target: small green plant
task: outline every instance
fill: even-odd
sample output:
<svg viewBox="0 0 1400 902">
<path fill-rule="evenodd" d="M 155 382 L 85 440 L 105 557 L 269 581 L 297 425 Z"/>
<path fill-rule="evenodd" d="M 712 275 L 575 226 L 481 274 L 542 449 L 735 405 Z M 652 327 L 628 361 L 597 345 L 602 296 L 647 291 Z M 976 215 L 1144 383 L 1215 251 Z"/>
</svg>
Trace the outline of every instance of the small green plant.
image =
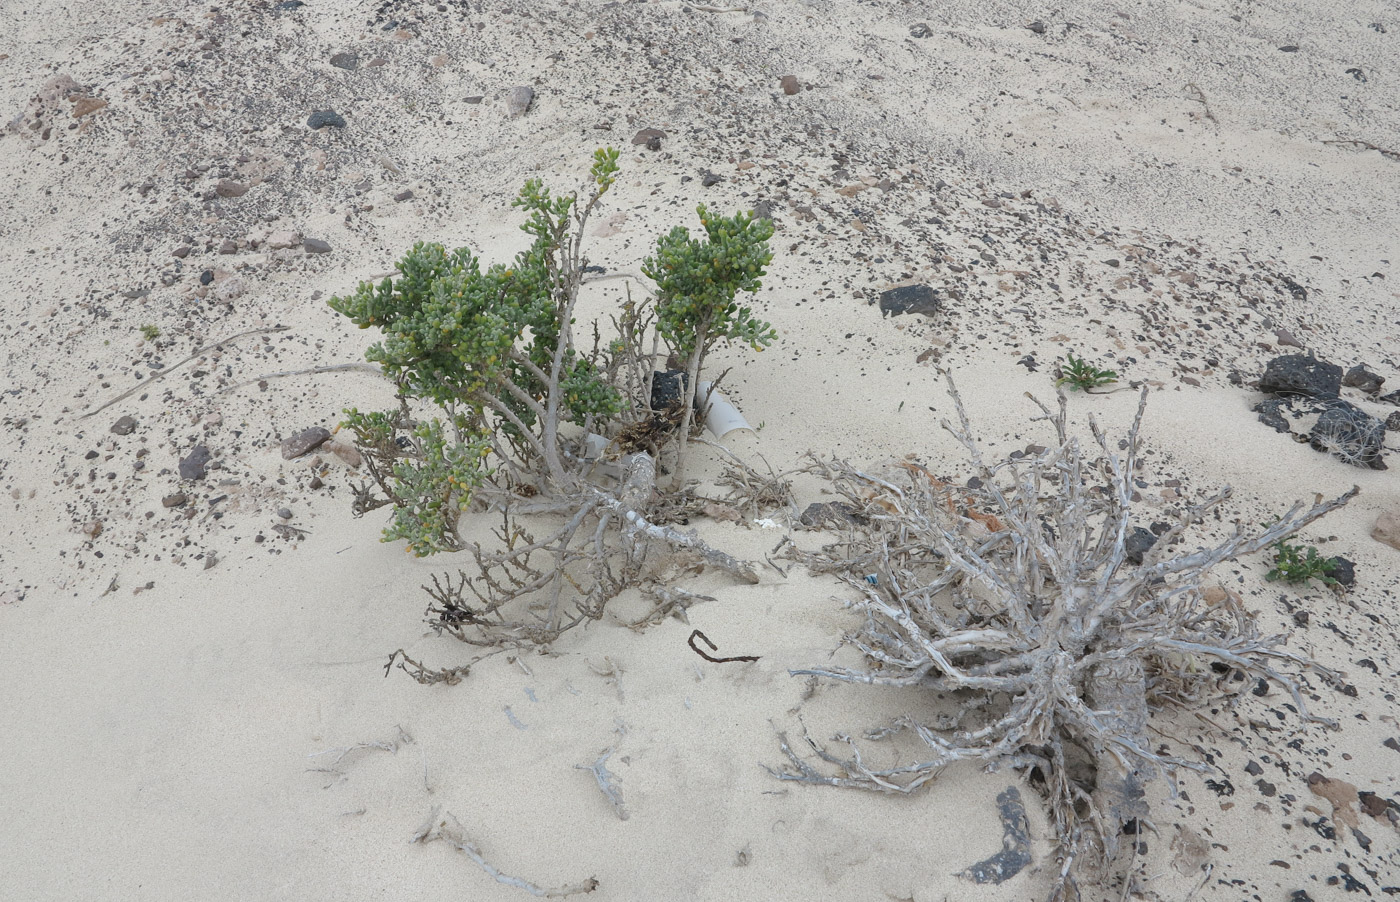
<svg viewBox="0 0 1400 902">
<path fill-rule="evenodd" d="M 1308 545 L 1305 549 L 1286 540 L 1281 540 L 1273 546 L 1275 551 L 1274 567 L 1265 575 L 1268 581 L 1282 581 L 1295 585 L 1306 583 L 1309 579 L 1316 579 L 1328 586 L 1340 585 L 1330 574 L 1338 564 L 1336 558 L 1324 558 L 1315 546 Z"/>
<path fill-rule="evenodd" d="M 145 324 L 140 327 L 140 331 L 145 340 L 150 341 L 155 341 L 161 334 L 159 327 L 153 324 Z"/>
<path fill-rule="evenodd" d="M 1072 351 L 1067 354 L 1067 363 L 1061 367 L 1060 376 L 1055 383 L 1057 387 L 1067 384 L 1076 390 L 1086 391 L 1116 382 L 1118 377 L 1115 371 L 1097 368 L 1077 356 Z"/>
<path fill-rule="evenodd" d="M 643 262 L 642 272 L 657 284 L 657 332 L 684 365 L 687 389 L 683 397 L 684 410 L 679 435 L 681 457 L 677 464 L 676 481 L 683 484 L 684 444 L 690 428 L 698 376 L 707 353 L 719 342 L 741 341 L 759 352 L 776 338 L 776 332 L 769 323 L 756 319 L 749 308 L 736 302 L 739 292 L 756 293 L 773 254 L 768 243 L 774 231 L 772 221 L 755 217 L 752 212 L 727 217 L 713 214 L 702 204 L 696 209 L 706 234 L 703 239 L 691 237 L 689 230 L 678 226 L 657 241 L 657 253 Z"/>
<path fill-rule="evenodd" d="M 600 618 L 609 598 L 651 579 L 647 543 L 663 543 L 754 584 L 759 579 L 752 566 L 712 548 L 696 536 L 667 527 L 690 500 L 656 493 L 657 453 L 676 436 L 676 409 L 654 410 L 651 401 L 661 341 L 688 364 L 687 420 L 703 355 L 719 340 L 739 340 L 759 349 L 774 339 L 774 331 L 733 300 L 739 291 L 756 291 L 768 260 L 772 224 L 746 213 L 727 218 L 699 210 L 707 235 L 696 241 L 680 228 L 663 237 L 644 270 L 658 282 L 654 301 L 625 302 L 610 315 L 614 336 L 594 320 L 588 345 L 578 339 L 575 312 L 588 263 L 582 247 L 587 219 L 617 180 L 619 151 L 603 148 L 595 152 L 585 193 L 553 193 L 537 179 L 527 180 L 514 203 L 533 242 L 509 262 L 486 265 L 465 248 L 450 251 L 441 244 L 418 243 L 399 261 L 394 275 L 330 300 L 330 307 L 362 328 L 377 328 L 382 336 L 366 353 L 398 387 L 398 409 L 377 412 L 345 411 L 344 427 L 353 435 L 372 481 L 356 488 L 353 510 L 357 515 L 390 505 L 394 515 L 383 539 L 404 542 L 416 556 L 466 550 L 475 558 L 474 574 L 433 579 L 429 624 L 474 645 L 548 644 L 576 625 Z M 499 548 L 490 552 L 458 532 L 462 512 L 470 508 L 500 513 Z M 554 515 L 542 537 L 523 526 L 524 514 Z"/>
</svg>

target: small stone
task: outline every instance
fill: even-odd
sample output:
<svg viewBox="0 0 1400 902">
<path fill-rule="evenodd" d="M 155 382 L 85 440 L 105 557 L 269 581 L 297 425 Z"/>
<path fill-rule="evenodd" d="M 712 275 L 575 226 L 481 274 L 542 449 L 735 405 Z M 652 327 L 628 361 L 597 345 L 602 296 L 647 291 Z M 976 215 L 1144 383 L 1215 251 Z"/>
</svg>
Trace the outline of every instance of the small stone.
<svg viewBox="0 0 1400 902">
<path fill-rule="evenodd" d="M 226 198 L 235 198 L 240 197 L 247 193 L 249 189 L 247 185 L 239 182 L 227 179 L 222 179 L 217 182 L 215 192 L 218 196 Z"/>
<path fill-rule="evenodd" d="M 1389 431 L 1400 431 L 1400 411 L 1396 411 L 1389 414 L 1385 422 L 1385 428 Z"/>
<path fill-rule="evenodd" d="M 281 442 L 281 452 L 283 459 L 290 460 L 298 458 L 318 448 L 330 438 L 331 434 L 325 427 L 316 426 L 307 429 Z"/>
<path fill-rule="evenodd" d="M 1245 767 L 1246 773 L 1253 776 L 1261 776 L 1263 772 L 1262 768 L 1255 760 L 1250 760 Z"/>
<path fill-rule="evenodd" d="M 412 190 L 406 189 L 395 194 L 393 199 L 397 202 L 405 202 L 414 198 L 414 194 Z"/>
<path fill-rule="evenodd" d="M 357 69 L 359 64 L 359 59 L 357 53 L 353 52 L 340 52 L 331 56 L 330 61 L 330 65 L 349 71 L 353 71 Z"/>
<path fill-rule="evenodd" d="M 879 297 L 879 304 L 882 316 L 909 314 L 936 315 L 940 308 L 936 290 L 927 285 L 920 284 L 899 287 L 882 292 Z"/>
<path fill-rule="evenodd" d="M 362 465 L 362 457 L 359 451 L 351 444 L 343 442 L 331 442 L 325 447 L 350 468 L 357 469 Z"/>
<path fill-rule="evenodd" d="M 476 105 L 481 103 L 484 99 L 484 95 L 474 95 L 463 98 L 463 102 L 470 105 Z"/>
<path fill-rule="evenodd" d="M 932 29 L 925 23 L 917 23 L 910 28 L 910 35 L 914 38 L 921 39 L 930 37 L 933 33 Z"/>
<path fill-rule="evenodd" d="M 225 280 L 215 287 L 212 292 L 215 299 L 220 302 L 226 304 L 242 296 L 247 291 L 247 285 L 243 279 L 238 277 L 234 277 Z"/>
<path fill-rule="evenodd" d="M 646 128 L 637 132 L 631 142 L 634 145 L 644 145 L 650 150 L 656 151 L 661 149 L 661 140 L 666 137 L 666 133 L 660 129 L 650 128 Z"/>
<path fill-rule="evenodd" d="M 187 497 L 183 492 L 178 492 L 173 494 L 165 496 L 162 500 L 163 507 L 169 509 L 181 507 L 187 503 Z"/>
<path fill-rule="evenodd" d="M 800 91 L 800 85 L 796 76 L 791 74 L 781 76 L 780 81 L 780 85 L 785 95 L 794 95 Z"/>
<path fill-rule="evenodd" d="M 305 252 L 309 254 L 321 254 L 328 253 L 332 250 L 330 244 L 323 240 L 309 237 L 303 239 L 302 244 Z"/>
<path fill-rule="evenodd" d="M 324 484 L 320 477 L 314 477 L 308 483 L 310 489 L 315 490 L 322 488 Z"/>
<path fill-rule="evenodd" d="M 1377 541 L 1400 550 L 1400 508 L 1382 513 L 1375 522 L 1371 531 L 1371 537 Z"/>
<path fill-rule="evenodd" d="M 1126 552 L 1126 558 L 1130 563 L 1140 566 L 1143 562 L 1145 554 L 1155 545 L 1158 537 L 1149 530 L 1141 527 L 1135 527 L 1125 539 L 1124 547 Z"/>
<path fill-rule="evenodd" d="M 1304 345 L 1292 332 L 1285 328 L 1280 327 L 1274 330 L 1274 332 L 1277 342 L 1280 346 L 1285 346 L 1305 349 Z"/>
<path fill-rule="evenodd" d="M 710 171 L 707 170 L 702 173 L 702 186 L 707 187 L 711 187 L 721 181 L 721 178 L 717 175 Z"/>
<path fill-rule="evenodd" d="M 214 281 L 214 274 L 212 270 L 205 270 L 200 274 L 199 281 L 202 286 L 207 286 Z"/>
<path fill-rule="evenodd" d="M 230 255 L 236 253 L 238 249 L 237 243 L 232 238 L 225 238 L 218 247 L 218 253 L 224 255 Z"/>
<path fill-rule="evenodd" d="M 1354 587 L 1356 579 L 1354 562 L 1341 556 L 1332 557 L 1333 567 L 1325 574 L 1338 584 L 1347 588 Z"/>
<path fill-rule="evenodd" d="M 300 237 L 294 232 L 283 230 L 271 234 L 266 241 L 266 246 L 271 249 L 278 250 L 290 249 L 298 246 L 301 242 Z"/>
<path fill-rule="evenodd" d="M 120 418 L 110 427 L 110 431 L 115 434 L 123 436 L 131 434 L 137 428 L 137 421 L 132 417 L 128 415 Z"/>
<path fill-rule="evenodd" d="M 1295 53 L 1299 51 L 1299 46 L 1295 45 L 1285 45 L 1278 48 L 1281 52 L 1288 53 Z"/>
<path fill-rule="evenodd" d="M 1359 364 L 1348 369 L 1342 380 L 1342 385 L 1357 389 L 1368 394 L 1378 394 L 1385 380 L 1383 377 L 1369 370 L 1365 364 Z"/>
<path fill-rule="evenodd" d="M 107 101 L 98 98 L 90 97 L 79 97 L 74 100 L 74 107 L 72 115 L 75 119 L 84 117 L 95 113 L 104 108 L 108 105 Z"/>
<path fill-rule="evenodd" d="M 1342 374 L 1341 367 L 1307 355 L 1296 354 L 1276 357 L 1269 361 L 1259 383 L 1260 391 L 1273 394 L 1298 395 L 1321 399 L 1334 399 L 1339 398 Z"/>
<path fill-rule="evenodd" d="M 178 247 L 172 251 L 172 255 L 182 259 L 187 257 L 191 253 L 192 249 L 189 245 L 183 245 Z"/>
<path fill-rule="evenodd" d="M 277 511 L 277 517 L 285 520 L 289 520 L 294 516 L 291 510 L 287 508 L 282 508 Z"/>
<path fill-rule="evenodd" d="M 1045 22 L 1037 20 L 1025 26 L 1027 29 L 1038 35 L 1043 35 L 1046 30 Z"/>
<path fill-rule="evenodd" d="M 332 110 L 320 110 L 314 112 L 308 117 L 307 124 L 313 131 L 324 127 L 345 128 L 346 120 L 339 114 Z"/>
<path fill-rule="evenodd" d="M 529 110 L 533 102 L 535 94 L 532 88 L 527 86 L 518 86 L 512 88 L 506 93 L 505 104 L 507 113 L 510 117 L 515 118 L 522 116 Z"/>
<path fill-rule="evenodd" d="M 182 479 L 191 481 L 203 479 L 206 473 L 212 457 L 206 445 L 198 445 L 192 449 L 188 455 L 180 460 L 178 466 L 180 475 Z"/>
</svg>

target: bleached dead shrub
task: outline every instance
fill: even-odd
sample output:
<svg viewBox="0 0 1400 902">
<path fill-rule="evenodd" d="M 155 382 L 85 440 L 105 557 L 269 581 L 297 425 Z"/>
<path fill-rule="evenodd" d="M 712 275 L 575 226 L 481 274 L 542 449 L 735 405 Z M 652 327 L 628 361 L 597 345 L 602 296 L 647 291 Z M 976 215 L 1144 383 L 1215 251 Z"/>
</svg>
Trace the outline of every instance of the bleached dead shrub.
<svg viewBox="0 0 1400 902">
<path fill-rule="evenodd" d="M 1083 868 L 1112 861 L 1121 835 L 1149 825 L 1144 781 L 1201 764 L 1155 751 L 1146 734 L 1150 716 L 1165 703 L 1193 707 L 1228 692 L 1217 668 L 1263 678 L 1287 688 L 1300 714 L 1314 721 L 1294 679 L 1277 665 L 1331 674 L 1283 646 L 1284 636 L 1264 636 L 1238 596 L 1202 591 L 1211 567 L 1272 545 L 1351 499 L 1358 489 L 1304 511 L 1301 503 L 1264 530 L 1250 535 L 1240 527 L 1214 546 L 1191 549 L 1179 539 L 1231 496 L 1229 487 L 1185 510 L 1136 564 L 1131 562 L 1132 496 L 1146 389 L 1127 439 L 1114 447 L 1091 418 L 1095 445 L 1086 450 L 1067 430 L 1064 394 L 1056 414 L 1036 401 L 1056 432 L 1057 444 L 1030 457 L 988 464 L 973 437 L 965 410 L 950 380 L 960 426 L 944 425 L 966 449 L 978 477 L 966 488 L 941 481 L 923 466 L 905 460 L 888 475 L 872 475 L 837 459 L 816 464 L 849 505 L 845 539 L 814 554 L 798 554 L 814 569 L 837 572 L 855 591 L 865 624 L 846 640 L 865 655 L 865 669 L 824 668 L 793 672 L 874 686 L 920 687 L 951 699 L 953 710 L 929 723 L 907 716 L 866 735 L 870 740 L 910 732 L 928 749 L 920 761 L 884 769 L 868 764 L 847 735 L 835 737 L 849 749 L 841 755 L 807 739 L 818 763 L 781 740 L 790 767 L 777 775 L 784 779 L 905 794 L 926 785 L 948 764 L 968 760 L 1017 769 L 1043 790 L 1056 833 L 1059 868 L 1052 899 L 1074 898 Z"/>
</svg>

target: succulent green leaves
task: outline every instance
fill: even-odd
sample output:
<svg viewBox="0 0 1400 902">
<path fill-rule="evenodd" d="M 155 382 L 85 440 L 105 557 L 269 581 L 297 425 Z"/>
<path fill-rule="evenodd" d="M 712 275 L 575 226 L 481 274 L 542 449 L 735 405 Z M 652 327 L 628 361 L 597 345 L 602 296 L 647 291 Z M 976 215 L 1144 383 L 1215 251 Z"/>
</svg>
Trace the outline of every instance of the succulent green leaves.
<svg viewBox="0 0 1400 902">
<path fill-rule="evenodd" d="M 777 337 L 771 325 L 755 318 L 751 310 L 735 301 L 739 292 L 756 293 L 772 256 L 768 241 L 774 232 L 771 221 L 757 218 L 751 213 L 740 213 L 729 217 L 714 215 L 702 204 L 697 208 L 705 233 L 704 239 L 692 238 L 687 228 L 677 227 L 657 241 L 657 253 L 643 262 L 643 272 L 658 285 L 658 331 L 679 357 L 688 357 L 700 342 L 704 351 L 720 339 L 742 341 L 759 351 Z"/>
</svg>

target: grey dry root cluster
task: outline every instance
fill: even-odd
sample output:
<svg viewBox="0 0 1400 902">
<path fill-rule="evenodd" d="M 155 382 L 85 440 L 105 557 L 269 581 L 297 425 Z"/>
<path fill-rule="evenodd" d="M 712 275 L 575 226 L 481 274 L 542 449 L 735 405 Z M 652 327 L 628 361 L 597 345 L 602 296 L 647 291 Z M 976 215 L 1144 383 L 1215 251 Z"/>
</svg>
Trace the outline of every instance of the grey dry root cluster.
<svg viewBox="0 0 1400 902">
<path fill-rule="evenodd" d="M 817 553 L 793 552 L 815 570 L 834 572 L 856 590 L 864 625 L 847 639 L 868 661 L 867 669 L 825 668 L 793 672 L 872 686 L 921 687 L 943 702 L 945 712 L 929 723 L 907 716 L 866 736 L 874 740 L 900 733 L 916 737 L 922 760 L 886 769 L 870 764 L 848 735 L 833 738 L 846 748 L 841 755 L 807 737 L 808 750 L 781 741 L 790 766 L 776 775 L 786 780 L 907 794 L 927 784 L 946 766 L 962 760 L 1018 769 L 1043 790 L 1056 831 L 1058 872 L 1051 899 L 1074 898 L 1083 871 L 1112 864 L 1122 835 L 1150 825 L 1143 784 L 1180 768 L 1204 767 L 1153 748 L 1147 733 L 1150 712 L 1165 705 L 1193 706 L 1228 693 L 1225 674 L 1240 672 L 1286 687 L 1301 715 L 1313 721 L 1296 680 L 1275 668 L 1279 663 L 1335 676 L 1282 646 L 1283 636 L 1264 636 L 1237 596 L 1203 591 L 1202 580 L 1214 565 L 1267 548 L 1348 501 L 1358 489 L 1305 510 L 1301 504 L 1253 536 L 1239 528 L 1215 546 L 1186 550 L 1182 534 L 1231 497 L 1229 487 L 1183 512 L 1136 564 L 1131 559 L 1133 476 L 1139 465 L 1139 430 L 1146 402 L 1145 388 L 1128 439 L 1113 449 L 1093 419 L 1090 454 L 1067 432 L 1064 394 L 1056 414 L 1036 400 L 1059 443 L 1030 457 L 988 465 L 973 438 L 961 400 L 949 381 L 961 425 L 942 424 L 965 446 L 978 477 L 966 488 L 946 483 L 907 459 L 882 476 L 861 471 L 838 459 L 814 464 L 846 500 L 844 540 Z"/>
</svg>

